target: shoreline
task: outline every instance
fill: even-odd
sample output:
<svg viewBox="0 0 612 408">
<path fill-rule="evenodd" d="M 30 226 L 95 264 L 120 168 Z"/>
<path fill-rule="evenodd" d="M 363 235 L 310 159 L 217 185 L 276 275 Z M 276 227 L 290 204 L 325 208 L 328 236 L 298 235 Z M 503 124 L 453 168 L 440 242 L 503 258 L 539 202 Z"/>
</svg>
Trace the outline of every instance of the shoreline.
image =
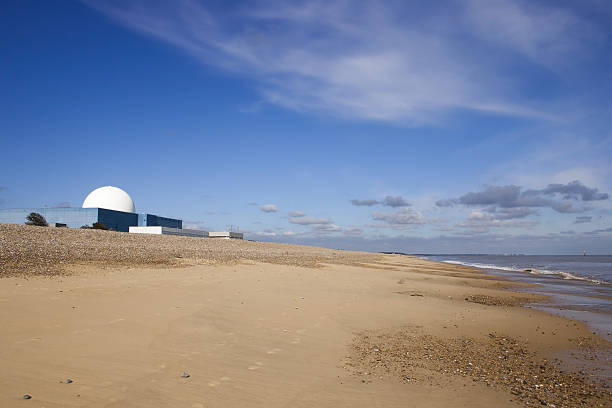
<svg viewBox="0 0 612 408">
<path fill-rule="evenodd" d="M 610 310 L 612 306 L 612 298 L 603 291 L 609 291 L 611 284 L 581 277 L 577 278 L 566 278 L 564 274 L 574 276 L 570 273 L 562 272 L 551 274 L 532 273 L 528 271 L 489 264 L 485 265 L 476 265 L 453 260 L 434 260 L 452 265 L 457 264 L 476 268 L 494 276 L 500 276 L 511 281 L 527 283 L 533 286 L 526 287 L 522 292 L 543 294 L 549 298 L 548 302 L 541 303 L 537 302 L 527 306 L 587 323 L 600 337 L 612 342 L 612 320 L 610 316 Z"/>
<path fill-rule="evenodd" d="M 612 399 L 609 389 L 609 361 L 596 360 L 612 350 L 612 343 L 592 333 L 584 323 L 519 306 L 544 297 L 513 290 L 526 286 L 473 268 L 396 255 L 379 255 L 275 244 L 214 242 L 215 262 L 206 264 L 202 258 L 189 258 L 195 241 L 165 240 L 143 241 L 143 245 L 177 255 L 181 245 L 188 245 L 180 264 L 142 264 L 139 255 L 133 264 L 61 263 L 70 273 L 4 275 L 0 282 L 1 357 L 4 365 L 0 371 L 0 405 L 14 406 L 25 393 L 47 407 L 65 406 L 337 406 L 404 406 L 407 400 L 418 406 L 512 407 L 536 405 L 563 406 L 610 406 Z M 27 247 L 56 248 L 40 236 L 50 231 L 21 229 L 34 232 Z M 118 244 L 124 245 L 126 237 L 110 234 L 98 236 L 91 245 L 104 243 L 107 254 L 111 245 L 106 239 L 119 239 Z M 8 235 L 4 234 L 1 250 L 7 250 Z M 128 252 L 119 254 L 124 263 Z"/>
</svg>

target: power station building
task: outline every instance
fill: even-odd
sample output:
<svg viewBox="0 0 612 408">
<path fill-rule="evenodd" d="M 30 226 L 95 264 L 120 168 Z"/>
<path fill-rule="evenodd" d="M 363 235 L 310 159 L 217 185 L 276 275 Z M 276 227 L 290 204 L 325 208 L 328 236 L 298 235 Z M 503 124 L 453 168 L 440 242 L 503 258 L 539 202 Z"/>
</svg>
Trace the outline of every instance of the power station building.
<svg viewBox="0 0 612 408">
<path fill-rule="evenodd" d="M 238 232 L 215 232 L 209 233 L 205 231 L 186 229 L 182 229 L 182 220 L 145 213 L 137 213 L 132 199 L 124 190 L 110 185 L 93 190 L 85 199 L 81 208 L 28 208 L 0 209 L 0 223 L 19 224 L 24 224 L 29 213 L 40 213 L 48 223 L 65 226 L 70 228 L 91 227 L 96 223 L 101 223 L 108 228 L 118 231 L 145 234 L 156 234 L 229 239 L 243 239 L 243 234 Z"/>
<path fill-rule="evenodd" d="M 98 222 L 104 224 L 107 228 L 123 232 L 129 232 L 129 226 L 146 226 L 165 227 L 173 229 L 182 229 L 182 220 L 144 213 L 136 213 L 134 204 L 130 196 L 122 189 L 110 186 L 106 186 L 93 190 L 85 199 L 81 208 L 28 208 L 0 209 L 0 223 L 24 224 L 27 216 L 33 212 L 41 214 L 50 223 L 63 224 L 71 228 L 79 228 L 83 226 L 91 226 Z"/>
</svg>

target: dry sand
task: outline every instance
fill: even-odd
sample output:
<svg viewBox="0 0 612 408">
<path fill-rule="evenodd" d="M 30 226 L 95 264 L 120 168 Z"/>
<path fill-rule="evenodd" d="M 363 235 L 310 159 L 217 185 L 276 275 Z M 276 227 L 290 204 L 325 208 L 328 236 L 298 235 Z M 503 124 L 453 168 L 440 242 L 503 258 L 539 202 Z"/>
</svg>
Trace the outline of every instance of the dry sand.
<svg viewBox="0 0 612 408">
<path fill-rule="evenodd" d="M 584 324 L 519 306 L 534 299 L 532 295 L 507 290 L 515 285 L 470 268 L 436 263 L 399 255 L 375 255 L 285 245 L 170 237 L 148 237 L 97 231 L 76 231 L 0 225 L 0 317 L 0 406 L 73 407 L 303 407 L 310 406 L 425 407 L 612 406 L 607 374 L 610 365 L 600 357 L 610 351 L 610 344 L 590 332 Z M 102 254 L 117 256 L 107 265 L 101 264 Z M 28 247 L 47 259 L 42 261 L 23 250 Z M 123 252 L 120 247 L 126 241 L 131 251 Z M 154 263 L 141 254 L 153 254 Z"/>
</svg>

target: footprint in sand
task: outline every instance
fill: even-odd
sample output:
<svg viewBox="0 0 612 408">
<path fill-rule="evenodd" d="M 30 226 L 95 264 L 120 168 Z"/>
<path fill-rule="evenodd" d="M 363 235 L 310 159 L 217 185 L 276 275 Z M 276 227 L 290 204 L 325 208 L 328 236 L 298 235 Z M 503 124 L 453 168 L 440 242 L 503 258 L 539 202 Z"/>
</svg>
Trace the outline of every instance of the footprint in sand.
<svg viewBox="0 0 612 408">
<path fill-rule="evenodd" d="M 15 344 L 21 344 L 33 341 L 39 341 L 43 338 L 35 337 L 33 337 L 31 338 L 18 341 L 15 342 Z"/>
<path fill-rule="evenodd" d="M 93 330 L 89 328 L 84 329 L 76 330 L 75 330 L 71 333 L 74 334 L 82 334 L 92 332 Z"/>
<path fill-rule="evenodd" d="M 216 387 L 222 384 L 222 382 L 226 382 L 231 380 L 231 378 L 226 376 L 224 376 L 220 378 L 219 381 L 214 381 L 208 382 L 208 386 L 212 387 Z"/>
</svg>

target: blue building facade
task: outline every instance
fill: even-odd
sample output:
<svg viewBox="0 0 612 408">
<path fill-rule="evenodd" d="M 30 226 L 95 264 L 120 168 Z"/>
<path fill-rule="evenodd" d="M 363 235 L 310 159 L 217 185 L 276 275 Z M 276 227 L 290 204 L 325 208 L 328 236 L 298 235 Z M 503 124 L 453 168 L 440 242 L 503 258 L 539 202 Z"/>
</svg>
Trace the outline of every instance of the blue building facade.
<svg viewBox="0 0 612 408">
<path fill-rule="evenodd" d="M 24 224 L 28 215 L 33 212 L 41 214 L 50 223 L 60 223 L 65 224 L 70 228 L 79 228 L 83 226 L 91 226 L 97 222 L 103 223 L 107 227 L 117 231 L 128 232 L 130 226 L 159 226 L 175 228 L 182 228 L 182 220 L 158 216 L 150 214 L 141 214 L 118 211 L 100 208 L 17 208 L 13 209 L 0 209 L 0 223 L 19 224 Z"/>
<path fill-rule="evenodd" d="M 178 219 L 174 219 L 150 214 L 138 214 L 138 226 L 158 226 L 174 228 L 182 229 L 182 220 Z"/>
</svg>

